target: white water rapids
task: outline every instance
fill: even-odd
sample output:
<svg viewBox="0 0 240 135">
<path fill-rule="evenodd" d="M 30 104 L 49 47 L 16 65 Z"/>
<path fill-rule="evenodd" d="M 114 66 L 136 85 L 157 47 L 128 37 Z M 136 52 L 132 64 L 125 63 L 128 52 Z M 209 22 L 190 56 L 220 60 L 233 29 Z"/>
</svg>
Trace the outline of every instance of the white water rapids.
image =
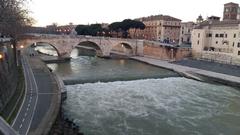
<svg viewBox="0 0 240 135">
<path fill-rule="evenodd" d="M 183 78 L 166 78 L 164 79 L 152 79 L 129 81 L 122 81 L 103 83 L 91 83 L 72 85 L 67 85 L 68 93 L 68 98 L 64 105 L 65 113 L 68 117 L 74 119 L 74 122 L 80 125 L 82 132 L 87 135 L 240 135 L 240 91 L 230 87 L 199 82 Z"/>
</svg>

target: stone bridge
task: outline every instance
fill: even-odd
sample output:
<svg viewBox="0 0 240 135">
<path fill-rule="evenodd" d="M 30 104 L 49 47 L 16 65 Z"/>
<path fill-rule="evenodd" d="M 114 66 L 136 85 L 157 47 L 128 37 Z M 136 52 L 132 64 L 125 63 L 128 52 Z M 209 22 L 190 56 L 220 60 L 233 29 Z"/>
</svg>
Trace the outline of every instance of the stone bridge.
<svg viewBox="0 0 240 135">
<path fill-rule="evenodd" d="M 143 54 L 143 48 L 144 42 L 143 40 L 129 39 L 112 38 L 106 37 L 101 37 L 83 36 L 79 36 L 59 35 L 46 35 L 30 34 L 22 37 L 20 41 L 17 44 L 19 47 L 22 46 L 26 47 L 36 43 L 47 43 L 57 50 L 57 52 L 59 57 L 70 57 L 70 55 L 73 49 L 80 46 L 89 47 L 94 48 L 96 51 L 98 56 L 107 57 L 109 57 L 111 53 L 118 53 L 129 56 L 136 56 L 134 55 L 142 56 Z"/>
</svg>

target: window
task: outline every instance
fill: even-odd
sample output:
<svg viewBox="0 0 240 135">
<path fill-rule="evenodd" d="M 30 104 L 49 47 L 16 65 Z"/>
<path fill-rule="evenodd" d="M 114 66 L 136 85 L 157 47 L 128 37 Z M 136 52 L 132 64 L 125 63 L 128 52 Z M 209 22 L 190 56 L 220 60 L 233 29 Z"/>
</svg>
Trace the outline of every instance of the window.
<svg viewBox="0 0 240 135">
<path fill-rule="evenodd" d="M 240 55 L 240 51 L 238 51 L 238 55 Z"/>
<path fill-rule="evenodd" d="M 224 37 L 224 34 L 220 34 L 220 37 Z"/>
<path fill-rule="evenodd" d="M 236 38 L 236 34 L 234 34 L 234 38 Z"/>
<path fill-rule="evenodd" d="M 213 34 L 209 33 L 205 36 L 208 37 L 212 37 L 212 35 Z"/>
<path fill-rule="evenodd" d="M 219 37 L 219 34 L 215 34 L 215 37 Z"/>
<path fill-rule="evenodd" d="M 200 33 L 198 33 L 198 38 L 200 38 Z"/>
<path fill-rule="evenodd" d="M 240 42 L 238 42 L 238 46 L 236 47 L 240 48 Z"/>
<path fill-rule="evenodd" d="M 225 38 L 227 38 L 227 34 L 225 34 Z"/>
<path fill-rule="evenodd" d="M 235 43 L 234 41 L 232 46 L 234 47 Z"/>
<path fill-rule="evenodd" d="M 199 43 L 199 39 L 197 42 L 198 46 L 200 42 Z"/>
<path fill-rule="evenodd" d="M 216 44 L 218 44 L 218 41 L 216 41 Z"/>
</svg>

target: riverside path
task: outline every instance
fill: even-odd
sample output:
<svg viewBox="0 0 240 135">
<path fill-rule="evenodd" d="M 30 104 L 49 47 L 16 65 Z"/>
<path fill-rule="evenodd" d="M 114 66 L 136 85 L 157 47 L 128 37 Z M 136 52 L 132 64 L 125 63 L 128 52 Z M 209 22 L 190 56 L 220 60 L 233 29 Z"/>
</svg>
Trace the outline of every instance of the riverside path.
<svg viewBox="0 0 240 135">
<path fill-rule="evenodd" d="M 25 97 L 21 107 L 12 125 L 13 129 L 21 135 L 42 135 L 47 134 L 51 127 L 54 122 L 57 115 L 60 107 L 61 95 L 58 85 L 55 79 L 46 66 L 37 56 L 29 56 L 29 52 L 30 53 L 34 52 L 29 48 L 24 51 L 22 58 L 22 62 L 25 79 L 25 84 L 26 88 L 25 93 Z"/>
<path fill-rule="evenodd" d="M 187 66 L 177 65 L 179 64 L 170 63 L 167 61 L 160 60 L 151 58 L 143 57 L 133 57 L 131 58 L 142 62 L 143 62 L 160 67 L 172 70 L 181 74 L 186 77 L 201 81 L 212 81 L 221 83 L 233 86 L 238 87 L 240 86 L 240 77 L 236 76 L 233 76 L 228 74 L 224 74 L 206 70 L 195 68 Z"/>
</svg>

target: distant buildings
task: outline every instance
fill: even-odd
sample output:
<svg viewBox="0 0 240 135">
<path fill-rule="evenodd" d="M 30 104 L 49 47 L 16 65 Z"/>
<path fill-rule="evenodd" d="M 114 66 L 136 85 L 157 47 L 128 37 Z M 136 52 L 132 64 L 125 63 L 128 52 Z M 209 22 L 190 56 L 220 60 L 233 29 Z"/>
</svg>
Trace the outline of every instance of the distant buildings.
<svg viewBox="0 0 240 135">
<path fill-rule="evenodd" d="M 181 20 L 170 16 L 164 15 L 158 15 L 154 16 L 144 17 L 141 18 L 135 19 L 144 23 L 146 27 L 144 30 L 136 29 L 130 29 L 129 31 L 131 39 L 132 38 L 144 39 L 151 40 L 156 40 L 164 42 L 178 43 L 179 39 L 181 24 Z"/>
<path fill-rule="evenodd" d="M 240 18 L 237 18 L 239 14 L 239 5 L 237 3 L 233 3 L 232 2 L 224 4 L 224 7 L 223 20 L 235 20 Z"/>
<path fill-rule="evenodd" d="M 224 20 L 220 21 L 220 17 L 212 16 L 198 24 L 192 33 L 192 42 L 193 56 L 197 58 L 200 58 L 227 63 L 238 64 L 240 65 L 240 21 L 238 17 L 239 12 L 239 8 L 238 4 L 234 3 L 228 3 L 224 5 L 223 19 Z"/>
<path fill-rule="evenodd" d="M 180 35 L 179 40 L 179 45 L 184 44 L 191 44 L 191 33 L 196 24 L 193 22 L 185 22 L 181 23 Z"/>
<path fill-rule="evenodd" d="M 57 26 L 56 24 L 48 25 L 45 27 L 26 27 L 25 29 L 25 33 L 32 33 L 47 34 L 68 34 L 66 35 L 71 34 L 76 34 L 75 30 L 76 26 L 77 25 L 73 25 L 71 22 L 69 25 Z"/>
<path fill-rule="evenodd" d="M 66 35 L 71 34 L 76 34 L 76 33 L 75 29 L 77 25 L 73 25 L 71 22 L 69 25 L 57 26 L 56 29 L 56 33 L 59 34 L 68 34 Z"/>
</svg>

